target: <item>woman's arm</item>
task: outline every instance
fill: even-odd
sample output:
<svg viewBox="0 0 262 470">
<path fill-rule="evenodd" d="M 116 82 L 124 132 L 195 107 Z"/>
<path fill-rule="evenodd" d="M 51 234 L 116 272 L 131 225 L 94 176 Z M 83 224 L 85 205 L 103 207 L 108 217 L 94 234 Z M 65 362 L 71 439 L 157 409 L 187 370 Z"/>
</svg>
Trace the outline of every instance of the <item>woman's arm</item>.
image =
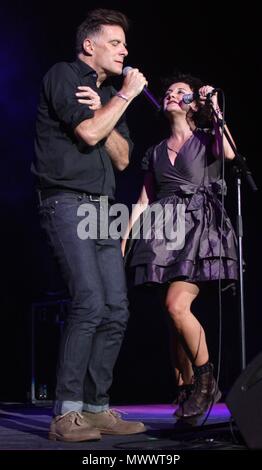
<svg viewBox="0 0 262 470">
<path fill-rule="evenodd" d="M 143 186 L 139 198 L 137 202 L 133 207 L 131 215 L 129 221 L 128 225 L 122 239 L 121 246 L 122 253 L 124 257 L 126 243 L 132 228 L 134 224 L 142 213 L 153 200 L 155 196 L 154 191 L 155 182 L 154 181 L 154 177 L 151 172 L 147 172 L 145 176 Z"/>
<path fill-rule="evenodd" d="M 216 112 L 217 116 L 213 113 L 213 123 L 215 134 L 214 141 L 212 145 L 212 152 L 215 157 L 220 157 L 224 154 L 226 159 L 233 159 L 235 156 L 234 152 L 231 147 L 225 135 L 224 134 L 222 140 L 222 130 L 218 123 L 218 119 L 223 119 L 223 116 L 218 104 L 217 93 L 215 93 L 211 98 L 213 108 Z M 199 89 L 200 100 L 204 102 L 206 101 L 208 95 L 213 91 L 213 87 L 209 85 L 205 85 Z M 234 144 L 233 139 L 229 131 L 227 126 L 225 124 L 225 128 L 231 139 Z"/>
<path fill-rule="evenodd" d="M 232 160 L 235 156 L 235 154 L 228 141 L 225 135 L 223 135 L 223 143 L 222 140 L 222 130 L 218 122 L 218 119 L 223 119 L 223 116 L 217 104 L 217 106 L 218 107 L 214 108 L 218 116 L 217 118 L 214 114 L 213 119 L 213 127 L 214 125 L 215 136 L 214 141 L 212 147 L 212 152 L 215 157 L 220 157 L 224 154 L 225 158 L 228 159 Z M 226 123 L 224 127 L 231 139 L 234 145 L 235 145 L 234 141 L 228 128 Z"/>
</svg>

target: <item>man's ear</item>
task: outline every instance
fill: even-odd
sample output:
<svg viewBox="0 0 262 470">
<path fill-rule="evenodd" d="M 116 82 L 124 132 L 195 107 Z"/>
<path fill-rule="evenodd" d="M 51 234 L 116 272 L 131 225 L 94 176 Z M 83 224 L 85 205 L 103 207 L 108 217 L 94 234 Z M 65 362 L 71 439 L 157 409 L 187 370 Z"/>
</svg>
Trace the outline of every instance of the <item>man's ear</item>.
<svg viewBox="0 0 262 470">
<path fill-rule="evenodd" d="M 83 50 L 85 54 L 89 55 L 93 55 L 94 48 L 94 44 L 92 40 L 88 38 L 86 38 L 83 43 Z"/>
</svg>

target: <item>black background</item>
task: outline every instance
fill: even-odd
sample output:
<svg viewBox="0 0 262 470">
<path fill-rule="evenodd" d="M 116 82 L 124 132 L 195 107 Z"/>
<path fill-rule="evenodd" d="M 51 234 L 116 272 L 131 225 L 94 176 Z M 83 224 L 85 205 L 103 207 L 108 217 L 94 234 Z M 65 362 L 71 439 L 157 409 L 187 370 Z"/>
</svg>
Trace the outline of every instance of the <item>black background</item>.
<svg viewBox="0 0 262 470">
<path fill-rule="evenodd" d="M 64 288 L 55 267 L 49 258 L 39 229 L 30 166 L 33 155 L 34 126 L 41 79 L 44 74 L 53 63 L 74 58 L 75 29 L 84 18 L 88 8 L 101 7 L 119 9 L 128 15 L 132 23 L 128 41 L 129 55 L 125 64 L 139 67 L 148 78 L 150 90 L 157 96 L 160 77 L 169 73 L 176 68 L 200 77 L 206 82 L 224 90 L 226 98 L 226 118 L 240 152 L 245 156 L 258 186 L 262 187 L 259 168 L 260 150 L 261 79 L 258 13 L 252 2 L 229 14 L 228 5 L 218 2 L 214 4 L 199 2 L 192 5 L 186 2 L 161 1 L 153 5 L 149 2 L 119 1 L 90 2 L 76 0 L 72 2 L 14 2 L 1 5 L 0 59 L 1 63 L 0 100 L 1 106 L 1 244 L 0 346 L 1 376 L 0 400 L 26 400 L 30 384 L 30 350 L 31 340 L 30 323 L 31 303 L 53 298 L 54 293 L 61 292 L 62 298 Z M 116 366 L 114 383 L 111 391 L 112 401 L 118 403 L 169 401 L 173 398 L 173 380 L 168 350 L 168 337 L 165 319 L 154 290 L 140 289 L 130 295 L 132 313 L 122 351 Z M 261 255 L 259 225 L 260 214 L 258 200 L 260 192 L 254 194 L 243 179 L 242 190 L 242 205 L 244 226 L 245 288 L 247 363 L 261 350 L 260 277 Z M 139 193 L 141 182 L 139 163 L 145 149 L 163 137 L 163 128 L 152 105 L 141 95 L 133 103 L 128 112 L 128 121 L 135 145 L 133 161 L 128 170 L 118 177 L 118 200 L 129 204 L 134 203 Z M 236 297 L 229 291 L 223 295 L 222 365 L 221 388 L 226 392 L 240 372 L 241 366 L 239 347 L 241 337 Z M 210 288 L 204 292 L 194 308 L 206 327 L 212 360 L 217 364 L 218 356 L 218 310 L 217 293 Z M 51 328 L 43 328 L 41 361 L 46 363 L 52 378 L 55 370 L 56 335 Z M 229 190 L 226 205 L 234 223 L 236 216 L 236 189 L 229 165 L 227 172 Z"/>
</svg>

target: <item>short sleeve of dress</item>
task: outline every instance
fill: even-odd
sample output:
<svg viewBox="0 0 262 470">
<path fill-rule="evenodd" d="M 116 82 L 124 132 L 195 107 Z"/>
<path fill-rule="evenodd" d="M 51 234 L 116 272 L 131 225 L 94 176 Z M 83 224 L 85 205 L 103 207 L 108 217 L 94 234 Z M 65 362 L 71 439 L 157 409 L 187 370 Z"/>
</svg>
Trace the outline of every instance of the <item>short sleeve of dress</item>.
<svg viewBox="0 0 262 470">
<path fill-rule="evenodd" d="M 153 171 L 153 162 L 154 146 L 151 146 L 146 152 L 141 162 L 141 169 L 144 171 Z"/>
</svg>

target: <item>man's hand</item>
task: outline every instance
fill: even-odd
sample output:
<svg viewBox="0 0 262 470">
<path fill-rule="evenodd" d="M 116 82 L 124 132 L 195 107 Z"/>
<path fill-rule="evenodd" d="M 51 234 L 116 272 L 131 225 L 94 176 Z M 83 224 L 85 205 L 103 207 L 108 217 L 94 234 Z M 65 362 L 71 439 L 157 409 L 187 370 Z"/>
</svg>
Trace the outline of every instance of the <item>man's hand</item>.
<svg viewBox="0 0 262 470">
<path fill-rule="evenodd" d="M 91 88 L 87 86 L 78 86 L 78 91 L 75 93 L 78 99 L 79 103 L 88 105 L 91 110 L 96 110 L 100 108 L 101 107 L 101 103 L 100 96 Z"/>
</svg>

